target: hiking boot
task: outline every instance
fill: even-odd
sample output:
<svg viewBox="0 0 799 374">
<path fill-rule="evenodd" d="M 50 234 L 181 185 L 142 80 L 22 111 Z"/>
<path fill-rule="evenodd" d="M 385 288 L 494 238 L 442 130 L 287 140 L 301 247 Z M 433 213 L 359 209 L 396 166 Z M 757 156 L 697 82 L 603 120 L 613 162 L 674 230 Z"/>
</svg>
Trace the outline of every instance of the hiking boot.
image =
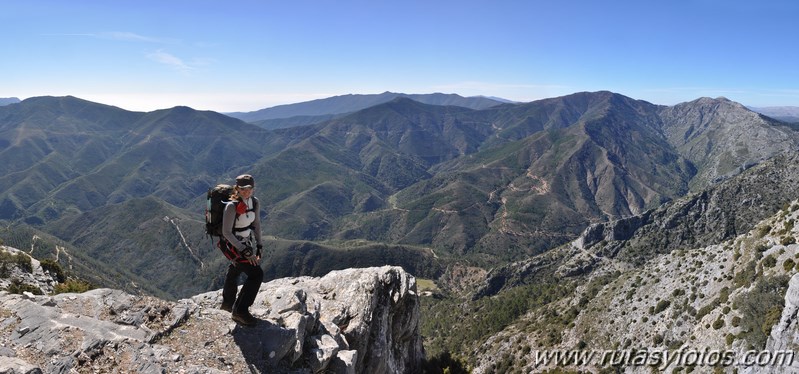
<svg viewBox="0 0 799 374">
<path fill-rule="evenodd" d="M 233 306 L 232 304 L 228 304 L 223 302 L 221 306 L 220 307 L 221 310 L 228 312 L 232 312 L 233 308 Z"/>
<path fill-rule="evenodd" d="M 242 312 L 232 312 L 232 319 L 237 322 L 245 326 L 253 326 L 259 321 L 248 312 L 250 311 L 246 311 Z"/>
</svg>

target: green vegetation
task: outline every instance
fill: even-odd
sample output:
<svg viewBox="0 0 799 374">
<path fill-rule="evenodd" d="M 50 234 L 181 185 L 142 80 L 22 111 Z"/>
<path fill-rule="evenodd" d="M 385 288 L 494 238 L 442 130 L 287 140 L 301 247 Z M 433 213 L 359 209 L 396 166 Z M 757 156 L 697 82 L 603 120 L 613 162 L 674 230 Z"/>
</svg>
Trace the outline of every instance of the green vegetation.
<svg viewBox="0 0 799 374">
<path fill-rule="evenodd" d="M 796 264 L 794 260 L 789 258 L 790 259 L 786 259 L 783 263 L 783 267 L 784 271 L 789 272 L 795 268 Z"/>
<path fill-rule="evenodd" d="M 28 284 L 20 282 L 20 281 L 15 279 L 11 283 L 7 288 L 8 293 L 21 294 L 24 292 L 29 292 L 35 295 L 42 295 L 43 293 L 39 288 L 33 285 Z"/>
<path fill-rule="evenodd" d="M 738 296 L 734 301 L 734 309 L 741 313 L 740 324 L 742 331 L 738 338 L 745 339 L 753 347 L 759 349 L 763 348 L 772 327 L 779 320 L 781 311 L 784 307 L 784 296 L 787 288 L 789 277 L 784 275 L 760 278 L 755 282 L 752 291 Z"/>
<path fill-rule="evenodd" d="M 59 263 L 51 259 L 39 260 L 39 262 L 43 270 L 49 273 L 57 283 L 53 289 L 53 294 L 57 294 L 67 292 L 84 292 L 97 287 L 85 280 L 68 277 Z M 4 250 L 0 250 L 0 277 L 8 277 L 10 268 L 15 267 L 19 268 L 29 273 L 33 271 L 33 266 L 31 257 L 24 253 L 18 253 L 14 254 Z M 14 279 L 6 290 L 11 293 L 21 294 L 24 292 L 29 292 L 35 295 L 42 295 L 43 293 L 39 287 L 21 282 L 20 280 Z"/>
<path fill-rule="evenodd" d="M 735 288 L 739 288 L 748 286 L 754 282 L 756 278 L 757 274 L 756 269 L 757 266 L 756 261 L 752 260 L 745 265 L 744 269 L 736 273 L 733 278 L 733 284 Z"/>
<path fill-rule="evenodd" d="M 48 272 L 53 276 L 56 281 L 60 283 L 66 281 L 66 277 L 65 273 L 60 264 L 53 260 L 49 259 L 45 259 L 40 261 L 40 265 L 44 271 Z"/>
<path fill-rule="evenodd" d="M 757 235 L 758 238 L 762 238 L 769 234 L 771 232 L 772 228 L 770 225 L 766 225 L 758 228 Z"/>
<path fill-rule="evenodd" d="M 57 284 L 54 288 L 53 294 L 70 293 L 81 293 L 96 288 L 96 287 L 85 281 L 77 279 L 69 278 L 65 282 Z"/>
<path fill-rule="evenodd" d="M 650 314 L 658 314 L 663 311 L 667 309 L 670 305 L 672 303 L 668 300 L 662 300 L 658 302 L 658 303 L 654 308 L 652 313 Z"/>
<path fill-rule="evenodd" d="M 68 277 L 59 263 L 50 259 L 44 259 L 39 262 L 43 270 L 49 272 L 53 279 L 59 283 L 54 286 L 53 294 L 69 292 L 83 292 L 96 288 L 87 281 L 75 278 Z M 0 250 L 0 277 L 9 277 L 11 267 L 17 267 L 29 273 L 33 271 L 31 257 L 24 253 L 20 253 L 12 254 L 11 252 Z M 17 279 L 13 279 L 6 290 L 11 293 L 21 294 L 24 292 L 30 292 L 36 295 L 42 295 L 43 293 L 39 287 L 24 283 Z"/>
<path fill-rule="evenodd" d="M 126 256 L 135 256 L 142 257 L 142 253 L 136 252 L 123 251 L 118 253 L 115 261 L 102 262 L 88 253 L 72 246 L 66 242 L 28 226 L 22 225 L 9 228 L 0 228 L 0 234 L 8 245 L 17 248 L 31 248 L 32 256 L 40 261 L 43 270 L 48 271 L 58 281 L 62 282 L 71 276 L 64 269 L 64 261 L 70 261 L 71 274 L 79 274 L 81 278 L 88 282 L 106 287 L 132 291 L 126 288 L 132 279 L 147 292 L 153 295 L 168 299 L 163 292 L 152 290 L 150 282 L 156 282 L 159 278 L 143 279 L 131 273 L 123 274 L 113 269 L 115 264 L 128 262 L 135 263 Z M 195 285 L 201 288 L 211 276 L 206 273 L 195 272 L 191 273 L 176 271 L 168 275 L 174 283 L 188 284 L 191 280 L 180 281 L 181 277 L 193 274 L 197 277 L 204 277 L 202 282 Z M 61 263 L 56 263 L 53 257 L 61 250 Z M 127 219 L 122 222 L 129 224 Z M 213 247 L 209 249 L 216 251 Z"/>
<path fill-rule="evenodd" d="M 422 318 L 421 331 L 425 341 L 425 346 L 428 357 L 439 357 L 447 351 L 455 355 L 462 355 L 470 350 L 471 345 L 517 321 L 519 317 L 532 310 L 538 310 L 572 293 L 575 286 L 571 283 L 549 283 L 519 286 L 502 292 L 494 296 L 471 301 L 453 298 L 421 298 Z"/>
<path fill-rule="evenodd" d="M 437 356 L 426 360 L 425 361 L 422 366 L 425 374 L 466 374 L 471 372 L 468 365 L 460 359 L 454 357 L 448 352 L 444 352 Z"/>
<path fill-rule="evenodd" d="M 729 298 L 730 291 L 729 287 L 724 286 L 721 290 L 720 289 L 718 301 L 719 303 L 724 304 L 728 302 Z"/>
<path fill-rule="evenodd" d="M 695 317 L 697 320 L 701 320 L 704 316 L 708 314 L 716 308 L 718 307 L 719 303 L 719 299 L 714 299 L 712 302 L 700 308 L 696 313 Z"/>
<path fill-rule="evenodd" d="M 772 255 L 770 254 L 763 259 L 762 263 L 763 267 L 768 268 L 773 268 L 776 264 L 776 258 Z"/>
<path fill-rule="evenodd" d="M 21 253 L 14 254 L 0 249 L 0 277 L 4 278 L 9 276 L 9 272 L 12 267 L 17 267 L 24 271 L 29 273 L 33 271 L 31 259 L 27 254 Z"/>
<path fill-rule="evenodd" d="M 703 317 L 717 308 L 722 304 L 726 304 L 729 298 L 730 290 L 728 287 L 723 287 L 720 291 L 718 297 L 706 305 L 700 308 L 696 313 L 695 318 L 700 321 Z"/>
<path fill-rule="evenodd" d="M 439 287 L 436 284 L 434 280 L 428 279 L 418 278 L 416 279 L 417 287 L 417 292 L 431 292 L 435 293 L 440 291 Z"/>
</svg>

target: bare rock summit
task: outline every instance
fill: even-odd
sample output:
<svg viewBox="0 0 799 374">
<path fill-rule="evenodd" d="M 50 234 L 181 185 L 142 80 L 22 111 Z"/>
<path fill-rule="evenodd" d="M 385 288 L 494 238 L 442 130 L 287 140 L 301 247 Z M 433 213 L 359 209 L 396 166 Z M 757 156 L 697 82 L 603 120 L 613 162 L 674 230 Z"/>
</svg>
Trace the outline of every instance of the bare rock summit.
<svg viewBox="0 0 799 374">
<path fill-rule="evenodd" d="M 419 373 L 424 356 L 419 328 L 419 303 L 415 278 L 399 267 L 384 267 L 334 271 L 322 277 L 304 277 L 279 279 L 263 284 L 250 312 L 260 321 L 253 327 L 240 326 L 231 320 L 230 313 L 220 310 L 221 289 L 174 302 L 151 297 L 136 296 L 114 289 L 97 289 L 83 293 L 46 296 L 0 292 L 0 373 L 124 372 L 155 373 Z"/>
</svg>

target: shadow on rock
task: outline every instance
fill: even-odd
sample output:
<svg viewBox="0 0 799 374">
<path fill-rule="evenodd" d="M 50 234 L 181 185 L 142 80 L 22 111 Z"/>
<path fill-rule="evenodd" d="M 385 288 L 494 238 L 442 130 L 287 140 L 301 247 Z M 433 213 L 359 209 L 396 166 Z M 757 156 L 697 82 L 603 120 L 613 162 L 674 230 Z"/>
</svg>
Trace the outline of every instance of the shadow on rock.
<svg viewBox="0 0 799 374">
<path fill-rule="evenodd" d="M 280 365 L 280 362 L 288 353 L 293 351 L 296 343 L 296 332 L 276 325 L 269 321 L 258 319 L 258 323 L 254 326 L 249 327 L 237 325 L 231 333 L 236 344 L 240 349 L 245 360 L 250 369 L 260 369 L 256 372 L 272 372 L 272 370 Z"/>
</svg>

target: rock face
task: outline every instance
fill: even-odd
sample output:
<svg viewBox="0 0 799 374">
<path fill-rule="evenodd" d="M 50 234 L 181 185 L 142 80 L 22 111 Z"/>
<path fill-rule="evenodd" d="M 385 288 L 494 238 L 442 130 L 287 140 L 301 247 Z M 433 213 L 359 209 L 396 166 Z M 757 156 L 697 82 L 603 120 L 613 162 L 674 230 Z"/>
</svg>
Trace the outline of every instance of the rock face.
<svg viewBox="0 0 799 374">
<path fill-rule="evenodd" d="M 399 267 L 352 269 L 332 272 L 321 278 L 306 277 L 279 279 L 263 284 L 250 312 L 260 321 L 254 327 L 242 327 L 231 321 L 229 313 L 218 309 L 221 302 L 221 291 L 209 292 L 175 302 L 130 295 L 118 290 L 98 289 L 80 294 L 61 294 L 53 296 L 16 295 L 0 291 L 0 372 L 23 373 L 111 372 L 120 368 L 142 373 L 190 372 L 195 373 L 249 372 L 260 373 L 419 373 L 424 356 L 419 328 L 419 302 L 414 278 Z"/>
<path fill-rule="evenodd" d="M 794 349 L 799 343 L 799 321 L 796 320 L 799 315 L 799 274 L 794 274 L 789 281 L 788 288 L 786 292 L 783 311 L 779 322 L 773 326 L 766 344 L 766 349 L 771 352 L 786 351 Z M 788 365 L 784 365 L 776 368 L 773 372 L 782 373 L 794 373 L 799 372 L 799 361 L 795 360 Z"/>
<path fill-rule="evenodd" d="M 795 264 L 799 256 L 799 225 L 799 200 L 795 200 L 776 214 L 755 224 L 752 230 L 713 244 L 652 255 L 642 266 L 629 267 L 622 261 L 613 258 L 599 261 L 572 295 L 530 312 L 502 331 L 488 338 L 476 349 L 474 373 L 489 373 L 510 367 L 509 372 L 540 372 L 565 368 L 567 372 L 594 372 L 657 373 L 697 372 L 702 373 L 799 373 L 799 357 L 795 356 L 799 339 L 799 267 Z M 593 361 L 563 361 L 538 355 L 539 352 L 577 352 L 599 352 Z M 664 360 L 665 352 L 684 355 L 680 359 Z M 716 356 L 699 359 L 700 352 L 717 352 Z M 637 361 L 632 357 L 648 357 L 646 361 Z"/>
<path fill-rule="evenodd" d="M 780 155 L 700 193 L 690 195 L 637 216 L 591 226 L 577 240 L 532 258 L 492 271 L 476 294 L 476 298 L 494 295 L 516 286 L 533 286 L 555 279 L 575 285 L 574 293 L 541 307 L 531 309 L 522 317 L 473 348 L 473 373 L 485 373 L 503 371 L 540 372 L 551 368 L 596 372 L 612 368 L 627 373 L 660 372 L 690 372 L 785 373 L 799 373 L 799 358 L 795 355 L 799 340 L 799 264 L 799 191 L 799 156 L 793 152 Z M 655 368 L 629 359 L 637 351 L 656 353 L 724 352 L 725 360 L 697 363 L 691 360 L 657 360 Z M 584 352 L 609 352 L 628 357 L 617 361 L 614 357 L 584 365 L 544 357 L 549 352 L 571 352 L 576 348 Z"/>
<path fill-rule="evenodd" d="M 742 105 L 724 98 L 701 98 L 690 102 L 663 108 L 659 114 L 663 122 L 663 132 L 669 143 L 694 164 L 699 172 L 691 182 L 692 190 L 699 190 L 707 187 L 718 181 L 726 179 L 753 165 L 778 154 L 795 150 L 797 142 L 795 131 L 767 117 L 762 116 L 747 109 Z"/>
<path fill-rule="evenodd" d="M 8 260 L 4 260 L 0 266 L 0 289 L 6 289 L 15 284 L 28 286 L 35 290 L 35 294 L 52 294 L 55 284 L 58 284 L 58 277 L 42 267 L 41 262 L 31 257 L 23 251 L 7 246 L 0 246 L 0 256 L 4 256 Z"/>
<path fill-rule="evenodd" d="M 560 278 L 583 275 L 600 266 L 600 262 L 615 262 L 614 267 L 623 269 L 641 266 L 653 257 L 679 249 L 692 249 L 722 242 L 749 231 L 760 221 L 776 213 L 786 204 L 799 198 L 799 152 L 788 152 L 775 157 L 711 188 L 700 193 L 692 194 L 641 214 L 614 221 L 597 223 L 589 226 L 575 241 L 538 256 L 492 270 L 484 283 L 475 293 L 475 298 L 493 295 L 501 290 L 531 282 L 531 278 L 549 272 Z"/>
</svg>

